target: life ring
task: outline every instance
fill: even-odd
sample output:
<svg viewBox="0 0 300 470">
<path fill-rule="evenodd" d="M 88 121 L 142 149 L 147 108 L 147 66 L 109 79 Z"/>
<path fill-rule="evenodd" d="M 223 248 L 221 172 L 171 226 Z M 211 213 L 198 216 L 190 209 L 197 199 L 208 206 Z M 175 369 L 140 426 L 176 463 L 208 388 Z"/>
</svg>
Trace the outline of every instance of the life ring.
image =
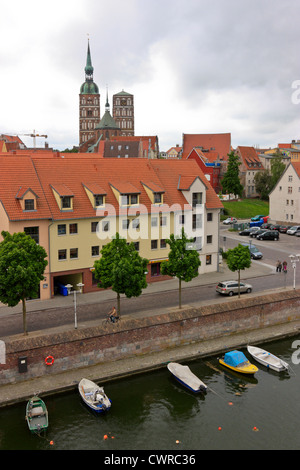
<svg viewBox="0 0 300 470">
<path fill-rule="evenodd" d="M 46 357 L 45 360 L 45 364 L 48 366 L 52 366 L 54 362 L 54 360 L 53 356 L 50 356 L 50 355 Z"/>
</svg>

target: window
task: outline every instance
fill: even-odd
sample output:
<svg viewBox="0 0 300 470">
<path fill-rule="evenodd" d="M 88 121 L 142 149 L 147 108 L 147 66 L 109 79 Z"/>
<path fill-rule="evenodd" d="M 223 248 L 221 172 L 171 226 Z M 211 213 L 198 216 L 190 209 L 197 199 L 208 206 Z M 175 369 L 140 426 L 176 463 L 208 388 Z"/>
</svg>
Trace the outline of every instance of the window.
<svg viewBox="0 0 300 470">
<path fill-rule="evenodd" d="M 151 277 L 159 276 L 160 274 L 160 263 L 155 263 L 151 264 Z"/>
<path fill-rule="evenodd" d="M 129 229 L 130 221 L 129 219 L 124 219 L 126 220 L 122 220 L 122 228 L 123 230 L 127 230 Z"/>
<path fill-rule="evenodd" d="M 94 198 L 95 207 L 99 206 L 103 206 L 104 202 L 104 200 L 103 195 L 95 195 Z"/>
<path fill-rule="evenodd" d="M 102 222 L 102 231 L 104 232 L 108 232 L 109 230 L 109 221 L 104 221 L 106 222 Z"/>
<path fill-rule="evenodd" d="M 25 211 L 31 211 L 35 209 L 34 204 L 34 199 L 25 199 L 25 204 L 24 208 L 25 206 Z"/>
<path fill-rule="evenodd" d="M 91 249 L 91 255 L 92 257 L 97 256 L 99 256 L 99 252 L 100 252 L 99 246 L 92 246 Z"/>
<path fill-rule="evenodd" d="M 167 247 L 166 240 L 167 239 L 161 239 L 160 242 L 160 248 L 163 249 Z"/>
<path fill-rule="evenodd" d="M 288 193 L 291 194 L 292 192 L 292 187 L 288 187 Z"/>
<path fill-rule="evenodd" d="M 71 197 L 69 196 L 63 196 L 61 199 L 62 203 L 62 207 L 63 209 L 67 209 L 71 208 Z"/>
<path fill-rule="evenodd" d="M 139 251 L 139 242 L 133 242 L 135 250 L 138 251 Z"/>
<path fill-rule="evenodd" d="M 131 195 L 131 205 L 138 204 L 138 195 L 134 194 L 136 195 Z"/>
<path fill-rule="evenodd" d="M 184 225 L 185 221 L 185 216 L 183 215 L 179 215 L 179 225 Z"/>
<path fill-rule="evenodd" d="M 197 204 L 202 204 L 202 193 L 192 193 L 192 206 L 193 208 L 196 207 Z"/>
<path fill-rule="evenodd" d="M 132 228 L 137 229 L 141 228 L 140 227 L 140 222 L 138 218 L 134 219 L 132 221 Z"/>
<path fill-rule="evenodd" d="M 160 204 L 162 201 L 162 194 L 160 193 L 154 193 L 154 203 L 156 204 Z"/>
<path fill-rule="evenodd" d="M 156 217 L 151 217 L 151 227 L 157 227 L 158 225 L 158 218 Z"/>
<path fill-rule="evenodd" d="M 206 255 L 206 265 L 211 265 L 212 263 L 212 256 L 210 255 Z"/>
<path fill-rule="evenodd" d="M 158 240 L 151 240 L 151 248 L 152 250 L 157 249 L 158 245 Z"/>
<path fill-rule="evenodd" d="M 77 223 L 73 223 L 69 225 L 69 233 L 72 234 L 77 234 L 78 232 L 78 225 Z"/>
<path fill-rule="evenodd" d="M 207 244 L 211 244 L 212 242 L 213 236 L 211 235 L 207 235 Z"/>
<path fill-rule="evenodd" d="M 288 176 L 288 181 L 291 182 L 293 181 L 293 176 L 291 175 Z"/>
<path fill-rule="evenodd" d="M 201 228 L 202 224 L 201 222 L 202 222 L 201 214 L 193 214 L 192 225 L 193 230 L 200 228 Z"/>
<path fill-rule="evenodd" d="M 165 216 L 161 216 L 160 219 L 160 226 L 166 226 L 167 224 L 167 217 Z"/>
<path fill-rule="evenodd" d="M 59 224 L 57 228 L 58 235 L 65 235 L 66 233 L 66 224 Z"/>
<path fill-rule="evenodd" d="M 78 248 L 71 248 L 70 251 L 70 259 L 77 259 L 78 257 Z"/>
<path fill-rule="evenodd" d="M 91 222 L 91 232 L 93 233 L 97 232 L 97 230 L 98 222 Z"/>
<path fill-rule="evenodd" d="M 207 213 L 207 220 L 208 222 L 213 220 L 213 213 Z"/>
<path fill-rule="evenodd" d="M 66 260 L 67 258 L 67 250 L 65 249 L 60 249 L 62 250 L 58 250 L 58 260 Z"/>
<path fill-rule="evenodd" d="M 24 230 L 25 234 L 30 236 L 33 240 L 35 240 L 38 245 L 39 243 L 39 227 L 37 226 L 35 227 L 25 227 Z"/>
</svg>

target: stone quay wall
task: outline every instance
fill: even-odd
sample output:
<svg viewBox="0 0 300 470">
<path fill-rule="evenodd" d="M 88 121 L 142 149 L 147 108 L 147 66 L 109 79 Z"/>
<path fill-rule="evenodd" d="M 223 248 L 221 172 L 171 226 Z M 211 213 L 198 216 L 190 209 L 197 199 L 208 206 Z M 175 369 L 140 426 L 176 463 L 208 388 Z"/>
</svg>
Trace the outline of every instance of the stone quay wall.
<svg viewBox="0 0 300 470">
<path fill-rule="evenodd" d="M 0 384 L 14 383 L 46 375 L 55 374 L 74 369 L 156 352 L 194 343 L 199 344 L 199 357 L 201 353 L 201 341 L 235 334 L 299 320 L 300 316 L 300 290 L 290 290 L 282 292 L 255 296 L 250 295 L 239 298 L 231 298 L 227 301 L 194 308 L 175 309 L 165 314 L 131 320 L 129 316 L 125 317 L 117 324 L 100 325 L 86 328 L 81 328 L 64 331 L 58 329 L 29 333 L 29 336 L 19 335 L 5 338 L 6 359 L 4 364 L 0 364 Z M 55 359 L 53 365 L 46 365 L 44 359 L 50 355 Z"/>
</svg>

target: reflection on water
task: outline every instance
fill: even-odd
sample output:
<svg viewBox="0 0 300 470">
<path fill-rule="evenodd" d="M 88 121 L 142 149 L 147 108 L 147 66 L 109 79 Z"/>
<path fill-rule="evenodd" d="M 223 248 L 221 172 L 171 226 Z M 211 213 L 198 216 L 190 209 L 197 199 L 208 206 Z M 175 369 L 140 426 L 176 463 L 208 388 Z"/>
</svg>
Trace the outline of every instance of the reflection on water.
<svg viewBox="0 0 300 470">
<path fill-rule="evenodd" d="M 268 344 L 262 347 L 279 356 L 293 366 L 295 374 L 277 373 L 257 364 L 259 370 L 254 377 L 243 376 L 220 366 L 216 357 L 190 362 L 189 367 L 208 387 L 207 394 L 195 394 L 178 383 L 165 367 L 161 370 L 116 381 L 105 384 L 105 390 L 112 402 L 112 409 L 107 413 L 98 417 L 92 414 L 82 402 L 77 391 L 53 397 L 44 397 L 49 413 L 49 428 L 45 438 L 29 434 L 25 420 L 25 403 L 1 410 L 0 417 L 0 449 L 90 449 L 111 451 L 147 449 L 155 450 L 250 449 L 299 449 L 299 432 L 298 428 L 300 413 L 299 395 L 300 371 L 299 366 L 291 364 L 293 338 Z M 247 352 L 243 351 L 253 363 Z"/>
</svg>

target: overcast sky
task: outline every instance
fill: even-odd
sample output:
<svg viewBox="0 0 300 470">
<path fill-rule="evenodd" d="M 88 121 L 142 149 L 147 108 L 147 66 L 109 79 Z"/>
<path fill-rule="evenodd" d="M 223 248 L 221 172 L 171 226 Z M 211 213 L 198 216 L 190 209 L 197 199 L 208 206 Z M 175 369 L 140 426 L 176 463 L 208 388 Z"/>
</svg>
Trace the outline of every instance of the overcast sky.
<svg viewBox="0 0 300 470">
<path fill-rule="evenodd" d="M 79 90 L 85 79 L 84 71 L 89 33 L 94 79 L 101 93 L 101 115 L 104 111 L 107 85 L 110 104 L 113 94 L 123 89 L 135 96 L 135 135 L 158 135 L 161 151 L 177 144 L 182 145 L 182 133 L 231 133 L 233 146 L 244 145 L 268 147 L 300 138 L 300 98 L 300 92 L 295 95 L 300 87 L 300 0 L 50 0 L 1 0 L 0 28 L 0 106 L 1 112 L 0 133 L 24 134 L 34 132 L 48 135 L 49 146 L 60 150 L 78 145 L 79 135 Z M 21 136 L 28 147 L 34 145 L 31 138 Z M 39 138 L 36 146 L 44 146 L 45 139 Z"/>
</svg>

